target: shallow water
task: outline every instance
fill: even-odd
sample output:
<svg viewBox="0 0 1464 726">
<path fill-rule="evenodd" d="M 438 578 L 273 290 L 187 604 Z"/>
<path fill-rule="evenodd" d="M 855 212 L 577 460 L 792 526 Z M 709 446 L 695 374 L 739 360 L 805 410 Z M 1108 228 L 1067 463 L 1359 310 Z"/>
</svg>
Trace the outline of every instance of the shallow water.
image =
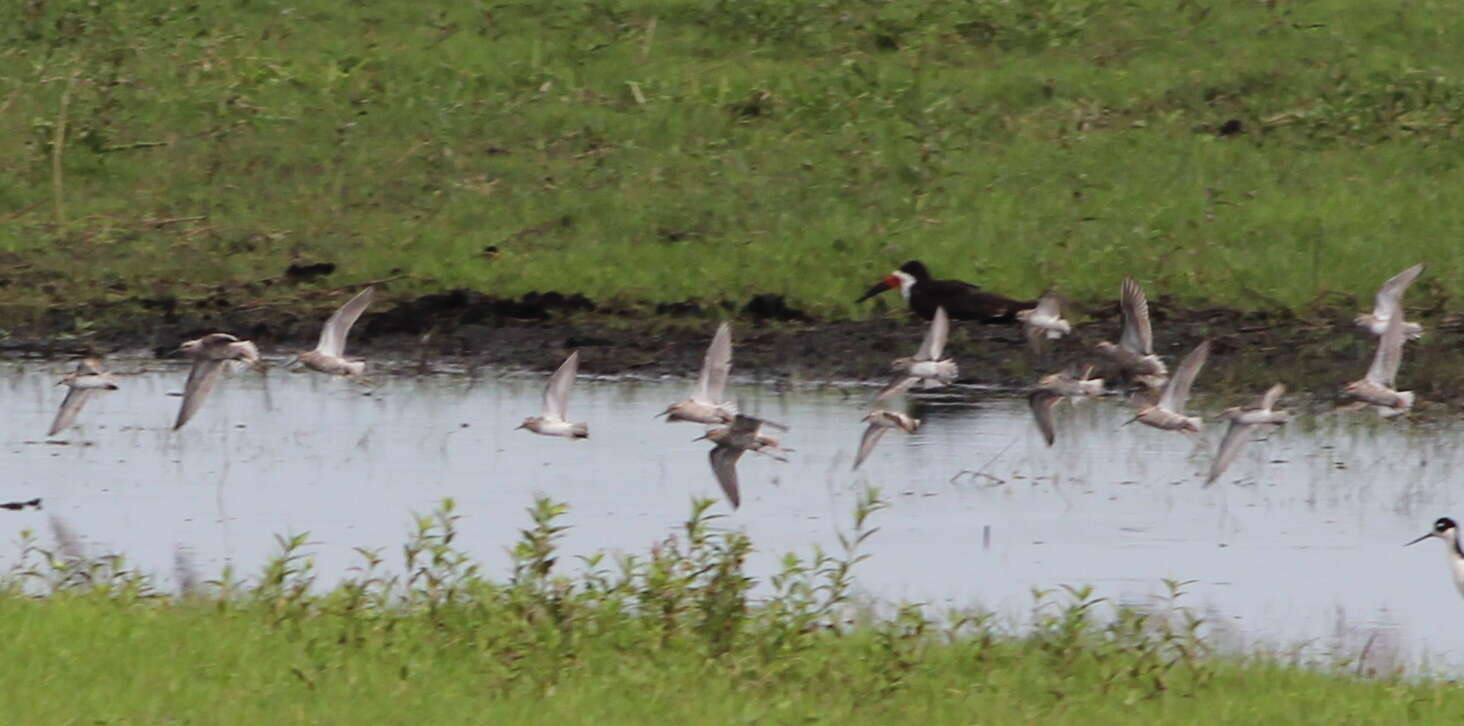
<svg viewBox="0 0 1464 726">
<path fill-rule="evenodd" d="M 1127 417 L 1115 399 L 1059 406 L 1059 442 L 1045 447 L 1023 400 L 971 389 L 909 402 L 927 422 L 915 435 L 890 432 L 860 472 L 849 473 L 869 390 L 780 393 L 743 384 L 736 389 L 745 410 L 792 425 L 784 443 L 797 450 L 787 465 L 751 455 L 740 463 L 744 505 L 721 523 L 745 528 L 762 553 L 751 566 L 765 576 L 779 553 L 835 546 L 863 483 L 881 487 L 891 506 L 872 520 L 880 528 L 855 576 L 865 593 L 883 601 L 919 600 L 945 607 L 976 605 L 1018 617 L 1032 606 L 1031 589 L 1091 583 L 1102 596 L 1139 604 L 1163 594 L 1163 578 L 1191 581 L 1181 602 L 1203 611 L 1233 644 L 1278 648 L 1306 644 L 1312 654 L 1367 654 L 1379 666 L 1402 662 L 1458 671 L 1464 632 L 1448 626 L 1464 606 L 1449 577 L 1441 542 L 1400 547 L 1453 509 L 1459 423 L 1378 422 L 1372 415 L 1299 420 L 1251 444 L 1217 486 L 1202 488 L 1203 473 L 1224 426 L 1216 424 L 1199 439 L 1122 423 Z M 150 363 L 150 371 L 120 379 L 121 389 L 93 399 L 59 446 L 42 437 L 65 391 L 53 385 L 63 367 L 9 366 L 0 373 L 11 406 L 0 439 L 9 460 L 0 499 L 44 498 L 45 512 L 0 512 L 0 529 L 16 540 L 24 527 L 48 537 L 47 515 L 56 515 L 97 552 L 124 552 L 132 563 L 167 580 L 176 548 L 187 548 L 197 569 L 210 576 L 227 564 L 251 573 L 274 551 L 274 534 L 309 532 L 317 568 L 328 577 L 356 564 L 355 546 L 378 547 L 395 563 L 415 513 L 426 513 L 451 496 L 464 516 L 459 544 L 500 573 L 536 492 L 571 504 L 565 548 L 570 555 L 602 549 L 638 552 L 682 525 L 692 497 L 721 497 L 694 425 L 666 423 L 652 416 L 686 393 L 688 382 L 634 383 L 579 381 L 570 403 L 571 416 L 591 424 L 589 441 L 551 439 L 512 429 L 526 415 L 536 414 L 544 379 L 442 375 L 382 379 L 371 389 L 308 373 L 228 374 L 188 428 L 170 431 L 186 369 Z"/>
</svg>

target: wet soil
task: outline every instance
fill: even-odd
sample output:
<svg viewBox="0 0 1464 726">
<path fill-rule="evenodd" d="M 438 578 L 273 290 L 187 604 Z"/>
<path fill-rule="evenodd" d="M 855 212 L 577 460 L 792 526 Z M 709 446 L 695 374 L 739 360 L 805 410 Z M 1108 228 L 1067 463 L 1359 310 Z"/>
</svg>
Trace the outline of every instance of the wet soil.
<svg viewBox="0 0 1464 726">
<path fill-rule="evenodd" d="M 734 321 L 735 375 L 786 383 L 877 381 L 886 378 L 892 358 L 914 354 L 926 324 L 906 311 L 898 300 L 877 300 L 869 320 L 821 320 L 795 308 L 776 295 L 760 295 L 743 302 L 696 302 L 601 305 L 580 295 L 551 292 L 506 299 L 460 290 L 388 303 L 366 313 L 353 331 L 349 353 L 378 360 L 374 370 L 431 371 L 445 365 L 494 370 L 553 370 L 571 348 L 581 350 L 581 371 L 592 375 L 694 376 L 717 319 Z M 1178 307 L 1160 298 L 1151 304 L 1157 351 L 1173 362 L 1204 339 L 1213 340 L 1213 352 L 1196 388 L 1215 391 L 1258 391 L 1274 382 L 1324 398 L 1367 371 L 1377 340 L 1352 325 L 1352 317 L 1362 306 L 1352 299 L 1315 307 L 1304 313 Z M 0 352 L 23 357 L 65 357 L 90 353 L 172 356 L 179 341 L 223 330 L 256 341 L 264 352 L 285 354 L 311 347 L 337 298 L 320 296 L 294 304 L 235 307 L 214 301 L 140 300 L 109 304 L 105 316 L 88 310 L 48 311 L 0 341 Z M 1096 375 L 1111 375 L 1091 352 L 1094 342 L 1117 339 L 1122 318 L 1115 303 L 1069 307 L 1074 334 L 1055 343 L 1040 357 L 1029 350 L 1019 325 L 955 322 L 947 351 L 960 365 L 963 382 L 1017 388 L 1029 385 L 1041 374 L 1071 366 L 1097 365 Z M 1433 406 L 1464 407 L 1464 315 L 1424 310 L 1418 317 L 1428 332 L 1422 341 L 1408 344 L 1399 381 Z M 83 335 L 76 332 L 78 318 L 93 321 Z"/>
</svg>

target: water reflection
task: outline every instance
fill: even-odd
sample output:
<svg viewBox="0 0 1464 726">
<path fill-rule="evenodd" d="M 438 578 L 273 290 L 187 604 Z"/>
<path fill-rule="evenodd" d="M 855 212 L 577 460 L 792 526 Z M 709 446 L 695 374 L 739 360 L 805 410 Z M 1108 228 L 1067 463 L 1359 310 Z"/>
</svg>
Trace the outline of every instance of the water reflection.
<svg viewBox="0 0 1464 726">
<path fill-rule="evenodd" d="M 1032 589 L 1091 582 L 1105 596 L 1138 602 L 1163 594 L 1162 578 L 1193 581 L 1183 602 L 1209 613 L 1230 642 L 1278 647 L 1306 643 L 1317 652 L 1368 654 L 1369 664 L 1429 661 L 1434 667 L 1458 667 L 1445 653 L 1464 651 L 1464 633 L 1449 627 L 1461 605 L 1440 552 L 1400 546 L 1456 506 L 1451 482 L 1460 457 L 1457 423 L 1378 422 L 1373 416 L 1302 418 L 1252 443 L 1215 487 L 1200 487 L 1222 425 L 1197 438 L 1121 424 L 1128 416 L 1111 400 L 1059 406 L 1057 445 L 1047 448 L 1029 418 L 1025 400 L 975 390 L 921 398 L 910 410 L 927 421 L 915 435 L 887 436 L 857 474 L 850 474 L 868 391 L 778 392 L 738 386 L 744 409 L 793 426 L 785 442 L 797 451 L 788 465 L 753 456 L 740 462 L 744 507 L 723 521 L 745 529 L 762 550 L 752 567 L 766 574 L 780 552 L 833 547 L 862 484 L 880 486 L 891 501 L 857 579 L 875 597 L 1026 612 Z M 500 570 L 534 493 L 571 503 L 567 551 L 641 550 L 683 522 L 691 496 L 721 498 L 696 426 L 665 423 L 654 415 L 685 394 L 686 381 L 634 384 L 580 381 L 570 411 L 592 427 L 589 441 L 552 440 L 512 429 L 539 406 L 543 378 L 471 379 L 462 375 L 383 379 L 369 391 L 336 379 L 280 372 L 228 375 L 186 430 L 169 431 L 186 370 L 166 367 L 120 380 L 123 389 L 94 399 L 60 446 L 41 438 L 65 390 L 53 386 L 64 365 L 42 368 L 9 366 L 0 375 L 11 405 L 1 437 L 10 470 L 0 501 L 44 497 L 46 512 L 0 512 L 0 524 L 15 540 L 23 527 L 44 531 L 47 512 L 57 514 L 82 538 L 168 578 L 180 547 L 206 577 L 229 563 L 249 573 L 270 553 L 275 533 L 309 532 L 320 571 L 344 573 L 358 544 L 394 553 L 407 535 L 409 516 L 452 496 L 465 516 L 460 544 Z"/>
</svg>

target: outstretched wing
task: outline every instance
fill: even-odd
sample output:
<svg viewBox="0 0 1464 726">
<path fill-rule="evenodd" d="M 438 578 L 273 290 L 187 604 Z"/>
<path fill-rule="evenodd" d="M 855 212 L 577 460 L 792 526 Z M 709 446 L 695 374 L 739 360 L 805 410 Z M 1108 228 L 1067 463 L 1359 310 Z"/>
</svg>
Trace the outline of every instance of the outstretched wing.
<svg viewBox="0 0 1464 726">
<path fill-rule="evenodd" d="M 1034 354 L 1041 355 L 1043 351 L 1046 338 L 1046 330 L 1030 323 L 1026 322 L 1024 325 L 1024 333 L 1030 348 Z"/>
<path fill-rule="evenodd" d="M 1379 289 L 1376 295 L 1373 314 L 1376 319 L 1385 319 L 1395 316 L 1401 317 L 1403 312 L 1402 307 L 1402 298 L 1407 289 L 1421 274 L 1424 269 L 1424 265 L 1419 263 L 1399 273 L 1384 283 Z"/>
<path fill-rule="evenodd" d="M 367 287 L 335 311 L 324 324 L 316 351 L 336 357 L 343 357 L 347 336 L 351 328 L 370 303 L 372 299 L 374 287 Z"/>
<path fill-rule="evenodd" d="M 1173 376 L 1166 385 L 1159 399 L 1158 406 L 1178 414 L 1182 414 L 1195 378 L 1206 361 L 1210 348 L 1210 341 L 1206 340 L 1200 344 L 1183 359 Z"/>
<path fill-rule="evenodd" d="M 862 436 L 859 450 L 857 454 L 851 470 L 856 470 L 869 455 L 888 428 L 872 422 L 866 429 Z"/>
<path fill-rule="evenodd" d="M 54 436 L 71 425 L 95 389 L 69 388 L 68 392 L 61 405 L 46 436 Z"/>
<path fill-rule="evenodd" d="M 917 376 L 910 376 L 903 374 L 897 374 L 886 387 L 879 392 L 873 400 L 873 402 L 878 402 L 889 397 L 903 392 L 907 390 L 913 385 L 921 379 Z"/>
<path fill-rule="evenodd" d="M 721 487 L 734 509 L 740 507 L 740 498 L 736 464 L 743 453 L 742 449 L 723 446 L 717 446 L 710 451 L 709 458 L 711 467 Z"/>
<path fill-rule="evenodd" d="M 1140 355 L 1153 355 L 1152 332 L 1147 297 L 1137 282 L 1130 277 L 1125 277 L 1121 289 L 1121 305 L 1124 321 L 1124 325 L 1120 339 L 1120 347 Z"/>
<path fill-rule="evenodd" d="M 1039 388 L 1028 395 L 1029 404 L 1036 424 L 1043 436 L 1048 446 L 1054 445 L 1055 437 L 1055 431 L 1053 409 L 1063 396 L 1053 391 Z"/>
<path fill-rule="evenodd" d="M 1250 438 L 1250 431 L 1254 426 L 1250 424 L 1239 424 L 1232 420 L 1220 445 L 1204 485 L 1209 486 L 1218 478 L 1240 453 Z"/>
<path fill-rule="evenodd" d="M 937 307 L 925 337 L 915 357 L 916 360 L 939 360 L 948 338 L 949 328 L 949 318 L 943 307 Z"/>
<path fill-rule="evenodd" d="M 258 363 L 260 359 L 257 347 L 252 341 L 238 341 L 227 345 L 224 357 L 229 359 L 243 362 L 252 365 Z"/>
<path fill-rule="evenodd" d="M 578 351 L 574 351 L 567 358 L 550 378 L 545 389 L 543 403 L 543 417 L 552 419 L 567 420 L 567 401 L 577 373 L 578 363 Z"/>
<path fill-rule="evenodd" d="M 201 358 L 195 359 L 186 382 L 181 406 L 173 430 L 179 429 L 189 421 L 200 407 L 216 383 L 224 364 L 223 360 Z"/>
<path fill-rule="evenodd" d="M 1273 409 L 1281 396 L 1286 390 L 1284 384 L 1276 383 L 1255 402 L 1254 407 L 1261 410 L 1269 410 Z"/>
<path fill-rule="evenodd" d="M 730 373 L 732 354 L 731 325 L 724 322 L 718 328 L 706 352 L 703 365 L 696 386 L 691 396 L 692 400 L 710 405 L 722 404 L 725 385 Z"/>
<path fill-rule="evenodd" d="M 1366 380 L 1390 388 L 1394 387 L 1397 373 L 1401 363 L 1402 346 L 1404 340 L 1403 315 L 1392 315 L 1388 320 L 1373 361 L 1366 375 Z"/>
<path fill-rule="evenodd" d="M 758 430 L 754 433 L 760 433 L 761 429 L 764 427 L 784 432 L 789 431 L 790 427 L 785 424 L 765 419 L 754 418 L 758 425 Z"/>
<path fill-rule="evenodd" d="M 735 438 L 756 436 L 764 426 L 781 431 L 788 431 L 789 427 L 785 424 L 780 423 L 748 415 L 736 414 L 729 433 Z"/>
</svg>

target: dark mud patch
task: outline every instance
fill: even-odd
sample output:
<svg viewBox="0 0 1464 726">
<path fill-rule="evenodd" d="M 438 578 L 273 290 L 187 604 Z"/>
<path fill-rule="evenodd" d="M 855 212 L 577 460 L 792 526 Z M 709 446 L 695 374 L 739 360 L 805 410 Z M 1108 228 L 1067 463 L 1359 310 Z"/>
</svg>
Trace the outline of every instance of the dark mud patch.
<svg viewBox="0 0 1464 726">
<path fill-rule="evenodd" d="M 891 359 L 915 352 L 926 324 L 899 310 L 868 320 L 819 320 L 773 295 L 746 300 L 606 306 L 576 294 L 543 291 L 508 300 L 461 289 L 405 300 L 366 313 L 353 331 L 349 354 L 397 362 L 404 371 L 426 371 L 449 365 L 470 368 L 552 370 L 572 348 L 581 350 L 581 371 L 594 375 L 694 376 L 717 320 L 733 320 L 736 375 L 787 383 L 876 381 L 887 378 Z M 1363 376 L 1376 348 L 1376 339 L 1353 327 L 1351 304 L 1299 313 L 1284 311 L 1247 312 L 1220 308 L 1178 308 L 1163 300 L 1153 306 L 1156 349 L 1173 363 L 1204 339 L 1213 340 L 1213 351 L 1196 390 L 1256 394 L 1274 382 L 1284 383 L 1291 391 L 1329 398 L 1343 383 Z M 64 357 L 82 354 L 148 351 L 160 357 L 171 356 L 181 341 L 209 332 L 226 331 L 255 340 L 266 353 L 285 354 L 313 347 L 323 320 L 344 297 L 318 295 L 291 306 L 228 306 L 210 298 L 186 304 L 172 298 L 138 299 L 81 335 L 74 330 L 75 311 L 39 314 L 30 330 L 18 329 L 0 344 L 0 350 L 26 357 Z M 1095 342 L 1117 339 L 1121 320 L 1116 303 L 1074 308 L 1075 330 L 1040 357 L 1029 351 L 1019 325 L 956 323 L 946 352 L 959 362 L 963 382 L 1018 388 L 1030 385 L 1039 375 L 1071 366 L 1097 365 L 1096 375 L 1109 374 L 1091 351 Z M 1464 315 L 1439 313 L 1418 318 L 1428 330 L 1424 339 L 1407 348 L 1399 382 L 1433 405 L 1464 406 Z"/>
</svg>

